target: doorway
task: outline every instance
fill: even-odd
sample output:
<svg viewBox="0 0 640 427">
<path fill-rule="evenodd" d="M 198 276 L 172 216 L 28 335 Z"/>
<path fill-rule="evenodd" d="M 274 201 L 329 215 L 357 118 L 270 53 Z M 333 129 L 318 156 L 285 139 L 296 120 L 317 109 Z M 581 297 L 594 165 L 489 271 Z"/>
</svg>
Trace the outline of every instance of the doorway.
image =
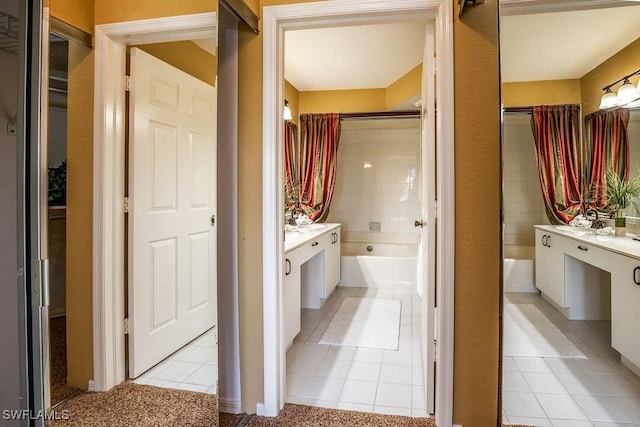
<svg viewBox="0 0 640 427">
<path fill-rule="evenodd" d="M 284 259 L 281 245 L 283 208 L 282 181 L 282 147 L 273 142 L 282 141 L 281 112 L 284 104 L 282 66 L 283 56 L 281 40 L 282 30 L 312 26 L 319 27 L 330 22 L 334 25 L 349 22 L 356 15 L 372 22 L 378 21 L 407 19 L 422 13 L 436 20 L 436 54 L 441 58 L 436 67 L 438 74 L 446 77 L 437 80 L 437 92 L 443 96 L 436 126 L 439 137 L 436 163 L 442 166 L 437 168 L 439 175 L 437 181 L 441 216 L 437 223 L 438 235 L 442 237 L 437 246 L 438 256 L 438 304 L 443 321 L 437 323 L 439 342 L 437 369 L 442 375 L 437 375 L 436 393 L 438 397 L 435 411 L 436 421 L 441 425 L 450 424 L 452 411 L 452 338 L 453 268 L 453 250 L 452 216 L 445 214 L 453 209 L 453 196 L 452 81 L 445 76 L 452 76 L 451 47 L 451 35 L 438 22 L 451 22 L 448 7 L 425 8 L 421 2 L 397 4 L 390 3 L 375 11 L 363 11 L 361 3 L 345 1 L 339 4 L 317 5 L 313 8 L 303 5 L 282 6 L 264 9 L 264 46 L 265 70 L 263 110 L 264 124 L 264 157 L 263 194 L 264 244 L 263 248 L 265 352 L 265 399 L 264 408 L 259 407 L 257 412 L 269 416 L 275 416 L 284 404 L 284 346 L 279 334 L 267 332 L 281 330 L 282 299 L 281 295 Z"/>
</svg>

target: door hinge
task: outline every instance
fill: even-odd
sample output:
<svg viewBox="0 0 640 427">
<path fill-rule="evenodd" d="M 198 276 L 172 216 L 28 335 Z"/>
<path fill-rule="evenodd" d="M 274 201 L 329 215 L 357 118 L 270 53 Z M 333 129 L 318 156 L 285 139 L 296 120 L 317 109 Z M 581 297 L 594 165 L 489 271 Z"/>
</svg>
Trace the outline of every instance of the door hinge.
<svg viewBox="0 0 640 427">
<path fill-rule="evenodd" d="M 434 212 L 435 218 L 439 218 L 439 205 L 437 200 L 435 200 L 434 203 Z"/>
<path fill-rule="evenodd" d="M 127 318 L 125 318 L 123 324 L 124 333 L 125 335 L 129 334 L 129 319 Z"/>
<path fill-rule="evenodd" d="M 124 208 L 124 213 L 129 213 L 129 199 L 128 197 L 124 197 L 124 203 L 123 210 Z"/>
<path fill-rule="evenodd" d="M 130 92 L 131 90 L 131 76 L 127 75 L 125 75 L 125 92 Z"/>
</svg>

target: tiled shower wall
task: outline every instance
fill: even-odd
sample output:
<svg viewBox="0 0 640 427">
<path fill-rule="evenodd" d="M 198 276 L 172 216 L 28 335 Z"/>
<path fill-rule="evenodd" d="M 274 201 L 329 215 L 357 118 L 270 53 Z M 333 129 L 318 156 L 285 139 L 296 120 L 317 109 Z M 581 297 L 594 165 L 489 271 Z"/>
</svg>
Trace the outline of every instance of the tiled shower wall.
<svg viewBox="0 0 640 427">
<path fill-rule="evenodd" d="M 514 115 L 504 114 L 503 141 L 503 169 L 504 241 L 505 245 L 535 246 L 535 235 L 533 225 L 548 223 L 542 198 L 538 175 L 533 134 L 530 115 Z"/>
<path fill-rule="evenodd" d="M 338 168 L 335 191 L 327 222 L 342 222 L 343 241 L 360 241 L 374 238 L 378 241 L 415 241 L 417 234 L 414 222 L 419 216 L 420 119 L 383 119 L 347 120 L 343 121 L 338 154 Z"/>
</svg>

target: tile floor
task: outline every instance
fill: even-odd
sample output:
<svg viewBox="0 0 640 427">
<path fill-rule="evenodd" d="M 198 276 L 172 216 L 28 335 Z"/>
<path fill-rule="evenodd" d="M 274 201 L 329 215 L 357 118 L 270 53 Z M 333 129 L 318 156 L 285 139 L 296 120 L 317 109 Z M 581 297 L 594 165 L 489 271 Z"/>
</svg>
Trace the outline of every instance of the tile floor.
<svg viewBox="0 0 640 427">
<path fill-rule="evenodd" d="M 503 357 L 503 423 L 559 427 L 640 427 L 640 379 L 620 363 L 620 354 L 610 346 L 610 321 L 575 321 L 568 320 L 537 294 L 506 293 L 505 304 L 534 304 L 586 355 L 587 359 Z"/>
<path fill-rule="evenodd" d="M 345 287 L 338 287 L 320 310 L 303 309 L 300 332 L 287 352 L 286 402 L 315 406 L 419 417 L 427 416 L 425 401 L 421 347 L 420 343 L 421 325 L 420 306 L 421 300 L 415 291 L 415 286 L 397 285 L 391 289 L 380 289 Z M 318 343 L 345 297 L 360 297 L 402 300 L 399 346 L 397 351 L 339 346 Z"/>
<path fill-rule="evenodd" d="M 217 340 L 214 327 L 149 370 L 133 381 L 140 384 L 146 384 L 169 388 L 186 390 L 216 394 L 217 390 L 218 367 Z"/>
</svg>

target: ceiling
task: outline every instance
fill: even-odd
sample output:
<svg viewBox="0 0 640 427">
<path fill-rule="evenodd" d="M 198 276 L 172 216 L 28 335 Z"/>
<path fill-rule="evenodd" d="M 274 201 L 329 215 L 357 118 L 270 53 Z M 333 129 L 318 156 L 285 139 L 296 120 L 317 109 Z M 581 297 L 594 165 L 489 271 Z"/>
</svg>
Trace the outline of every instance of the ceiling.
<svg viewBox="0 0 640 427">
<path fill-rule="evenodd" d="M 558 11 L 551 13 L 532 13 L 511 15 L 501 17 L 501 65 L 502 81 L 509 82 L 580 78 L 614 54 L 640 37 L 640 3 L 616 2 L 628 6 L 572 11 Z M 300 91 L 385 88 L 422 62 L 426 24 L 422 21 L 297 30 L 285 32 L 285 78 Z"/>
<path fill-rule="evenodd" d="M 503 16 L 500 23 L 501 45 L 501 72 L 503 82 L 531 81 L 580 78 L 620 50 L 640 37 L 640 4 L 629 3 L 631 6 L 574 11 L 507 16 Z"/>
<path fill-rule="evenodd" d="M 424 22 L 412 22 L 296 30 L 286 31 L 285 36 L 285 78 L 300 91 L 385 88 L 422 62 L 426 27 Z"/>
</svg>

